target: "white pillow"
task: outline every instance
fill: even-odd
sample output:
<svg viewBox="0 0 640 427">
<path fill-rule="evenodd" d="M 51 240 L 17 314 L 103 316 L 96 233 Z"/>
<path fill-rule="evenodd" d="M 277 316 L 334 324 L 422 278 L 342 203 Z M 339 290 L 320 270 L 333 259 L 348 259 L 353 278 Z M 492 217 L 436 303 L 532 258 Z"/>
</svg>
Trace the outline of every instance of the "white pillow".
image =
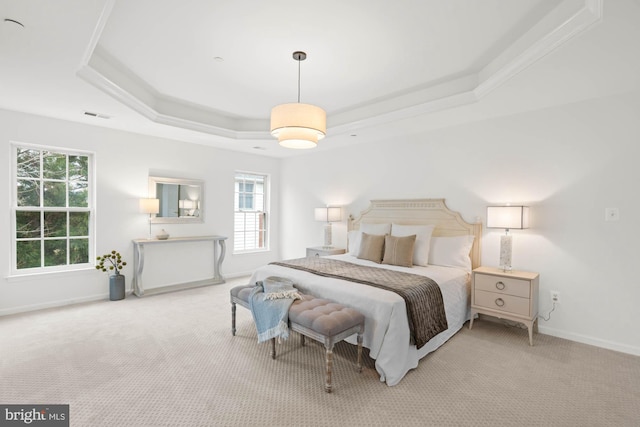
<svg viewBox="0 0 640 427">
<path fill-rule="evenodd" d="M 359 229 L 360 231 L 368 234 L 377 235 L 383 235 L 390 234 L 391 228 L 391 224 L 387 223 L 383 224 L 361 223 Z"/>
<path fill-rule="evenodd" d="M 391 229 L 391 236 L 401 237 L 415 235 L 416 235 L 415 245 L 414 243 L 413 262 L 414 265 L 427 266 L 429 262 L 430 243 L 431 237 L 434 227 L 433 225 L 402 225 L 393 223 Z"/>
<path fill-rule="evenodd" d="M 360 230 L 353 230 L 348 232 L 348 252 L 350 255 L 357 256 L 359 251 L 361 236 L 363 232 L 368 234 L 375 235 L 383 235 L 390 234 L 391 226 L 392 225 L 388 223 L 384 224 L 380 224 L 360 223 Z"/>
<path fill-rule="evenodd" d="M 471 271 L 471 264 L 470 251 L 475 237 L 471 235 L 463 235 L 465 236 L 445 237 L 432 237 L 431 242 L 429 256 L 429 264 L 462 268 L 468 271 Z"/>
<path fill-rule="evenodd" d="M 348 248 L 348 254 L 355 256 L 357 256 L 359 251 L 360 241 L 361 232 L 358 230 L 353 230 L 348 232 L 347 240 Z"/>
</svg>

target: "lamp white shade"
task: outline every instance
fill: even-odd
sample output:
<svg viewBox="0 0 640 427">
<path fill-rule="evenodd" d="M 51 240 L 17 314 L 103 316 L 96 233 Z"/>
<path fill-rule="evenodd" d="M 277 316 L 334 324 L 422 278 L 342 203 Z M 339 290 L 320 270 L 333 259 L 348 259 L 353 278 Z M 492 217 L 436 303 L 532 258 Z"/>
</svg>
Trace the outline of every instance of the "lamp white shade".
<svg viewBox="0 0 640 427">
<path fill-rule="evenodd" d="M 287 148 L 307 149 L 316 147 L 318 141 L 326 135 L 326 112 L 321 108 L 310 104 L 296 103 L 288 103 L 276 106 L 272 109 L 270 126 L 271 134 L 278 139 L 280 145 Z"/>
<path fill-rule="evenodd" d="M 155 214 L 159 213 L 159 199 L 155 198 L 144 198 L 139 200 L 140 213 Z"/>
<path fill-rule="evenodd" d="M 184 209 L 195 209 L 196 207 L 196 202 L 192 200 L 184 199 L 186 200 L 179 200 L 179 208 Z"/>
<path fill-rule="evenodd" d="M 487 209 L 487 228 L 518 229 L 522 229 L 529 228 L 529 207 L 525 206 L 489 206 Z"/>
<path fill-rule="evenodd" d="M 341 212 L 341 207 L 323 207 L 321 208 L 315 208 L 315 220 L 325 222 L 333 222 L 340 221 L 342 217 Z"/>
</svg>

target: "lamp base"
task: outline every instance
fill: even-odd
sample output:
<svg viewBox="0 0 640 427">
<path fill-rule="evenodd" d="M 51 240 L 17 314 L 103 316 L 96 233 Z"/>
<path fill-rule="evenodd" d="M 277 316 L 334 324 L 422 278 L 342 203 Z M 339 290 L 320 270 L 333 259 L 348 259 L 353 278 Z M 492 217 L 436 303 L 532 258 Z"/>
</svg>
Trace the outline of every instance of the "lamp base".
<svg viewBox="0 0 640 427">
<path fill-rule="evenodd" d="M 512 264 L 512 236 L 508 235 L 503 235 L 505 236 L 501 236 L 500 245 L 500 266 L 504 272 L 510 272 L 512 269 L 511 262 Z"/>
<path fill-rule="evenodd" d="M 331 247 L 332 243 L 332 224 L 328 221 L 324 226 L 324 247 L 327 248 Z"/>
</svg>

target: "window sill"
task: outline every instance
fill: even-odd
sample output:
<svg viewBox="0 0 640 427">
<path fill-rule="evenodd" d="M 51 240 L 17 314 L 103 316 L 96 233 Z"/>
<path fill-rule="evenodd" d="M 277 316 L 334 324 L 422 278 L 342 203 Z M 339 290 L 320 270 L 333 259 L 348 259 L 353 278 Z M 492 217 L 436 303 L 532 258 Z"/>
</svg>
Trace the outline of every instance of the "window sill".
<svg viewBox="0 0 640 427">
<path fill-rule="evenodd" d="M 240 251 L 235 251 L 231 254 L 235 255 L 238 255 L 253 254 L 270 252 L 270 249 L 266 248 L 268 249 L 259 249 Z"/>
<path fill-rule="evenodd" d="M 11 274 L 5 277 L 8 282 L 20 282 L 34 280 L 44 279 L 48 279 L 54 276 L 62 277 L 67 276 L 71 276 L 90 271 L 96 271 L 95 266 L 88 266 L 80 268 L 71 270 L 52 271 L 42 272 L 23 273 L 19 273 Z"/>
</svg>

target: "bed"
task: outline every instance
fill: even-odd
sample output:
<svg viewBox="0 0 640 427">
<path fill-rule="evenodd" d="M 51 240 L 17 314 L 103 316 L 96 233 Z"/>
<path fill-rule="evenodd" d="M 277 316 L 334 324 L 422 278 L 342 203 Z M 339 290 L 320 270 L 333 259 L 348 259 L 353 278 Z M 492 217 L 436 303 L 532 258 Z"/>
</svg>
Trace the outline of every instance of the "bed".
<svg viewBox="0 0 640 427">
<path fill-rule="evenodd" d="M 409 325 L 407 306 L 403 297 L 391 291 L 347 280 L 323 276 L 287 266 L 271 264 L 261 267 L 254 272 L 250 283 L 273 276 L 290 278 L 302 292 L 341 303 L 357 309 L 365 315 L 364 346 L 369 349 L 381 381 L 390 386 L 396 385 L 410 370 L 417 367 L 419 360 L 442 345 L 459 330 L 470 317 L 469 291 L 470 270 L 479 266 L 482 228 L 480 223 L 466 223 L 459 213 L 447 209 L 444 199 L 405 199 L 401 200 L 373 200 L 368 208 L 356 218 L 350 217 L 348 221 L 348 249 L 346 254 L 326 257 L 348 263 L 409 273 L 432 278 L 440 289 L 446 315 L 446 329 L 431 338 L 419 348 L 413 343 Z M 362 257 L 368 238 L 384 234 L 397 235 L 402 240 L 410 239 L 417 234 L 411 266 L 378 263 Z M 355 343 L 353 336 L 348 342 Z"/>
</svg>

